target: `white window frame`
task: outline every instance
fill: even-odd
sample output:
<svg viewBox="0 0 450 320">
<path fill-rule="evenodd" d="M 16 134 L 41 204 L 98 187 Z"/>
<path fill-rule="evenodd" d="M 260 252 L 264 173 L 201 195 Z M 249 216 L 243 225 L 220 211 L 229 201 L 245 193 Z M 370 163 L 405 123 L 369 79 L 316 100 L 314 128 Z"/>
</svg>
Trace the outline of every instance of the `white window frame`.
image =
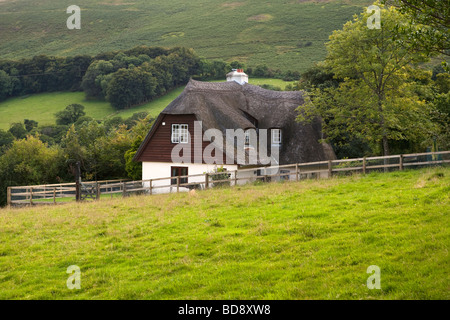
<svg viewBox="0 0 450 320">
<path fill-rule="evenodd" d="M 250 145 L 250 132 L 247 128 L 247 130 L 245 130 L 244 135 L 245 133 L 244 138 L 244 145 L 245 147 L 249 147 Z"/>
<path fill-rule="evenodd" d="M 189 137 L 188 124 L 172 124 L 171 138 L 171 142 L 174 143 L 188 143 L 189 141 Z"/>
<path fill-rule="evenodd" d="M 281 145 L 282 141 L 282 133 L 281 129 L 276 128 L 271 130 L 272 132 L 272 144 L 277 145 Z"/>
</svg>

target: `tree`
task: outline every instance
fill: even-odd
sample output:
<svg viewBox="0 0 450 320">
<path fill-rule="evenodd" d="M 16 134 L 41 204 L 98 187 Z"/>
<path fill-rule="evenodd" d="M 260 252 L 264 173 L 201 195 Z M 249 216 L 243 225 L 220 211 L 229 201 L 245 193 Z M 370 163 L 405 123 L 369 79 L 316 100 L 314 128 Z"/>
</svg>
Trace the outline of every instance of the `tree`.
<svg viewBox="0 0 450 320">
<path fill-rule="evenodd" d="M 148 118 L 149 115 L 148 112 L 143 111 L 141 112 L 132 113 L 134 114 L 122 122 L 127 126 L 127 129 L 131 129 L 133 127 L 140 121 L 144 119 Z"/>
<path fill-rule="evenodd" d="M 38 122 L 34 120 L 25 119 L 24 121 L 25 129 L 28 131 L 26 132 L 31 132 L 32 130 L 38 126 Z"/>
<path fill-rule="evenodd" d="M 139 147 L 143 140 L 143 136 L 139 136 L 137 137 L 136 137 L 132 144 L 131 148 L 126 151 L 124 155 L 125 163 L 125 169 L 127 173 L 128 177 L 134 180 L 141 180 L 142 178 L 142 163 L 133 161 L 133 159 Z"/>
<path fill-rule="evenodd" d="M 448 1 L 444 0 L 384 0 L 381 2 L 395 6 L 400 12 L 408 15 L 411 19 L 417 23 L 430 27 L 431 28 L 423 28 L 411 36 L 424 44 L 426 44 L 433 50 L 449 55 L 448 50 L 450 50 L 449 28 L 450 24 L 450 6 Z"/>
<path fill-rule="evenodd" d="M 140 180 L 142 177 L 142 163 L 133 161 L 133 159 L 136 153 L 144 138 L 154 123 L 155 119 L 149 115 L 144 119 L 137 119 L 135 125 L 131 130 L 131 136 L 133 137 L 133 141 L 131 147 L 126 151 L 124 155 L 125 161 L 125 168 L 129 178 L 136 180 Z"/>
<path fill-rule="evenodd" d="M 98 151 L 97 158 L 98 167 L 97 168 L 97 174 L 99 179 L 114 178 L 122 178 L 127 176 L 126 167 L 126 161 L 124 156 L 132 143 L 132 137 L 129 130 L 127 130 L 125 125 L 123 125 L 108 134 L 98 139 L 95 143 Z"/>
<path fill-rule="evenodd" d="M 253 75 L 256 77 L 267 77 L 269 72 L 269 69 L 267 65 L 258 65 L 253 71 Z"/>
<path fill-rule="evenodd" d="M 74 124 L 69 130 L 63 139 L 61 144 L 68 164 L 79 161 L 81 163 L 82 173 L 82 178 L 86 180 L 97 180 L 119 178 L 127 177 L 124 154 L 130 147 L 134 137 L 125 125 L 121 125 L 117 128 L 108 131 L 103 124 L 100 124 L 96 121 L 81 124 L 77 129 Z"/>
<path fill-rule="evenodd" d="M 244 69 L 246 68 L 245 64 L 239 61 L 233 61 L 230 63 L 230 67 L 234 69 Z"/>
<path fill-rule="evenodd" d="M 69 128 L 67 125 L 46 125 L 48 126 L 39 127 L 38 130 L 39 134 L 39 138 L 43 141 L 48 143 L 49 144 L 60 144 L 61 140 L 66 134 Z"/>
<path fill-rule="evenodd" d="M 156 80 L 150 73 L 145 71 L 139 67 L 128 69 L 120 69 L 114 73 L 111 80 L 108 85 L 106 98 L 114 108 L 119 109 L 129 108 L 130 107 L 147 101 L 154 97 L 156 84 Z"/>
<path fill-rule="evenodd" d="M 150 62 L 152 63 L 145 63 L 142 65 L 142 69 L 150 73 L 157 81 L 155 91 L 155 95 L 158 96 L 162 95 L 166 92 L 173 88 L 172 84 L 173 84 L 172 74 L 171 74 L 165 61 L 163 61 L 162 57 L 157 57 Z"/>
<path fill-rule="evenodd" d="M 11 79 L 10 77 L 5 71 L 1 70 L 0 71 L 0 101 L 1 101 L 7 98 L 11 93 L 13 88 L 13 84 Z"/>
<path fill-rule="evenodd" d="M 434 83 L 431 83 L 430 86 L 434 91 L 434 95 L 432 98 L 432 103 L 435 108 L 435 112 L 433 115 L 435 122 L 440 123 L 440 131 L 435 137 L 435 141 L 437 146 L 442 150 L 448 150 L 450 147 L 450 74 L 447 72 L 436 74 Z"/>
<path fill-rule="evenodd" d="M 4 155 L 0 157 L 0 205 L 5 204 L 6 200 L 5 195 L 6 187 L 10 186 L 52 183 L 58 182 L 58 178 L 64 163 L 63 157 L 60 148 L 56 147 L 49 147 L 36 137 L 30 135 L 25 139 L 14 141 L 11 147 L 6 151 Z"/>
<path fill-rule="evenodd" d="M 364 13 L 345 24 L 342 30 L 334 31 L 327 46 L 328 53 L 324 65 L 330 68 L 337 78 L 344 79 L 337 88 L 330 87 L 323 90 L 314 90 L 310 93 L 308 102 L 300 107 L 299 121 L 309 120 L 318 115 L 324 119 L 324 130 L 329 138 L 338 137 L 343 129 L 375 145 L 382 145 L 383 155 L 389 155 L 389 140 L 429 140 L 436 128 L 430 120 L 430 105 L 419 99 L 412 89 L 409 75 L 413 69 L 411 65 L 428 60 L 427 54 L 418 50 L 415 45 L 407 45 L 408 32 L 413 32 L 420 26 L 410 24 L 407 18 L 392 7 L 388 9 L 382 8 L 381 29 L 368 29 L 366 20 L 371 14 Z M 399 32 L 400 28 L 406 32 Z"/>
<path fill-rule="evenodd" d="M 13 123 L 12 125 L 11 123 L 10 129 L 7 131 L 10 133 L 17 139 L 23 139 L 26 137 L 27 133 L 27 131 L 22 123 Z"/>
<path fill-rule="evenodd" d="M 117 70 L 111 62 L 102 60 L 97 60 L 92 63 L 87 70 L 82 80 L 81 87 L 85 93 L 87 97 L 93 97 L 102 99 L 105 98 L 105 92 L 104 88 L 107 86 L 104 82 L 102 85 L 102 81 L 107 81 L 106 76 L 116 71 Z"/>
<path fill-rule="evenodd" d="M 326 67 L 321 63 L 320 63 L 313 66 L 301 74 L 301 78 L 298 83 L 298 88 L 303 90 L 310 91 L 314 88 L 322 89 L 332 87 L 337 87 L 342 80 L 343 79 L 337 79 L 332 71 L 330 67 Z"/>
<path fill-rule="evenodd" d="M 14 140 L 14 136 L 9 132 L 3 131 L 5 130 L 0 129 L 0 156 L 3 152 L 3 151 L 11 146 Z"/>
<path fill-rule="evenodd" d="M 60 111 L 55 114 L 56 119 L 56 123 L 59 125 L 69 125 L 74 123 L 81 117 L 85 116 L 85 110 L 84 112 L 85 107 L 83 105 L 77 104 L 72 104 L 67 106 L 64 110 Z"/>
<path fill-rule="evenodd" d="M 109 132 L 116 129 L 121 125 L 125 123 L 124 122 L 123 118 L 119 116 L 116 116 L 105 120 L 104 123 L 105 128 L 106 132 Z"/>
</svg>

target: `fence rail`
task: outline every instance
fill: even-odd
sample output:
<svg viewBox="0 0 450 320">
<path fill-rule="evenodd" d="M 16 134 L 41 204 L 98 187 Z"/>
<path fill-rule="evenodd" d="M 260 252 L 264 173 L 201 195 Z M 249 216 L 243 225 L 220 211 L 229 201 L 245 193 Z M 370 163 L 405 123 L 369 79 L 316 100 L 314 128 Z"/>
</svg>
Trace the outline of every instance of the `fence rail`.
<svg viewBox="0 0 450 320">
<path fill-rule="evenodd" d="M 206 189 L 222 185 L 236 185 L 256 181 L 261 181 L 265 182 L 281 180 L 297 181 L 308 178 L 328 178 L 335 175 L 351 174 L 355 172 L 365 173 L 376 171 L 403 170 L 405 167 L 438 165 L 450 163 L 450 151 L 435 152 L 371 157 L 322 161 L 307 163 L 300 163 L 270 167 L 257 167 L 217 173 L 209 173 L 134 181 L 122 180 L 110 180 L 83 182 L 79 191 L 83 196 L 77 197 L 77 183 L 69 183 L 27 186 L 16 186 L 7 188 L 7 206 L 40 205 L 54 205 L 77 199 L 88 199 L 97 200 L 103 197 L 118 195 L 124 197 L 134 193 L 143 193 L 150 194 L 187 191 L 193 189 Z"/>
</svg>

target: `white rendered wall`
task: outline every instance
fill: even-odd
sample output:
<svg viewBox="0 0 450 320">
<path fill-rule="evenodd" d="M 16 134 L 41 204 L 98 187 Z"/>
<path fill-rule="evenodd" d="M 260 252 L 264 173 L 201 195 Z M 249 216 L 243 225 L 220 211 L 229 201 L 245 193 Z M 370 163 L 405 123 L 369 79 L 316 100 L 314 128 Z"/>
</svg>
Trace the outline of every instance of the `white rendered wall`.
<svg viewBox="0 0 450 320">
<path fill-rule="evenodd" d="M 167 178 L 167 179 L 152 181 L 152 187 L 165 186 L 167 187 L 163 187 L 152 189 L 152 193 L 168 193 L 177 191 L 177 185 L 171 185 L 171 167 L 188 167 L 188 175 L 200 175 L 197 177 L 188 177 L 188 183 L 193 183 L 197 182 L 202 184 L 202 187 L 204 187 L 205 178 L 204 173 L 214 171 L 218 165 L 198 164 L 172 163 L 161 162 L 142 162 L 142 180 L 146 180 L 162 178 Z M 238 185 L 243 185 L 247 183 L 255 181 L 258 178 L 257 173 L 257 169 L 242 169 L 238 171 Z M 278 181 L 283 179 L 292 180 L 296 180 L 295 167 L 290 167 L 281 169 L 286 171 L 284 177 L 272 177 L 271 181 Z M 234 171 L 238 169 L 238 165 L 228 165 L 224 164 L 223 166 L 231 174 L 230 179 L 234 179 Z M 260 171 L 262 175 L 266 174 L 268 175 L 281 173 L 275 168 L 268 167 L 264 174 L 264 169 Z M 189 191 L 189 189 L 185 187 L 180 187 L 178 191 L 185 192 Z M 149 182 L 145 182 L 143 187 L 149 187 Z M 210 185 L 214 183 L 210 178 Z M 230 185 L 234 185 L 233 180 Z"/>
<path fill-rule="evenodd" d="M 205 182 L 204 172 L 213 172 L 218 165 L 200 164 L 172 163 L 162 162 L 142 162 L 142 180 L 145 180 L 161 178 L 167 178 L 171 176 L 171 167 L 188 167 L 188 175 L 195 175 L 200 174 L 201 176 L 188 178 L 188 183 L 192 183 L 196 182 L 201 183 Z M 157 188 L 151 191 L 157 193 L 161 193 L 176 192 L 176 186 L 169 186 L 171 182 L 169 178 L 162 180 L 152 181 L 152 186 L 168 186 L 167 188 Z M 228 165 L 224 164 L 223 167 L 225 168 L 231 173 L 237 169 L 237 165 Z M 181 187 L 179 191 L 187 191 L 190 189 Z M 149 183 L 146 182 L 144 186 L 149 187 Z"/>
</svg>

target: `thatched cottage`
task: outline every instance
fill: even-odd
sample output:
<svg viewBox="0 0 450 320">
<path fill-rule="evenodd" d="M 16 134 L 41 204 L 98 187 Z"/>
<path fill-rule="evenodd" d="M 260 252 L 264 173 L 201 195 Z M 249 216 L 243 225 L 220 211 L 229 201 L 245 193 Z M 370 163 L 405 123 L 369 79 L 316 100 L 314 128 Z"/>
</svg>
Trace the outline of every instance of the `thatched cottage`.
<svg viewBox="0 0 450 320">
<path fill-rule="evenodd" d="M 304 102 L 302 91 L 287 92 L 268 90 L 249 84 L 247 75 L 241 70 L 235 70 L 227 75 L 227 82 L 203 82 L 190 80 L 182 93 L 162 111 L 138 150 L 134 159 L 143 163 L 142 180 L 166 177 L 202 174 L 213 171 L 217 166 L 222 166 L 229 171 L 266 165 L 280 165 L 327 160 L 336 158 L 330 144 L 318 143 L 322 137 L 320 120 L 318 119 L 309 124 L 302 124 L 295 121 L 297 114 L 296 108 Z M 260 170 L 248 170 L 247 175 L 258 177 Z M 182 180 L 191 183 L 195 178 Z M 262 153 L 267 155 L 263 161 Z"/>
</svg>

